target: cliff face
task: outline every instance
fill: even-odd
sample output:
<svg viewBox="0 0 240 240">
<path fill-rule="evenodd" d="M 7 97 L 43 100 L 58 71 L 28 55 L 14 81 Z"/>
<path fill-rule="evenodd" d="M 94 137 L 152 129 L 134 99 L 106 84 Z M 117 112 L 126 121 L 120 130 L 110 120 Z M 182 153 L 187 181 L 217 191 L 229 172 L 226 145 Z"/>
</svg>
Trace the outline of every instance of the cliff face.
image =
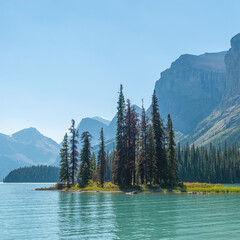
<svg viewBox="0 0 240 240">
<path fill-rule="evenodd" d="M 240 94 L 240 34 L 235 35 L 231 40 L 231 47 L 227 53 L 225 57 L 226 70 L 227 74 L 226 91 L 226 98 L 231 98 Z"/>
<path fill-rule="evenodd" d="M 206 144 L 210 142 L 217 144 L 221 144 L 225 142 L 225 141 L 229 144 L 240 141 L 240 34 L 238 34 L 231 39 L 231 47 L 227 53 L 225 57 L 226 73 L 226 89 L 223 95 L 223 97 L 220 103 L 208 117 L 198 124 L 197 128 L 195 130 L 191 135 L 186 138 L 186 141 L 193 142 L 197 145 L 202 144 Z"/>
<path fill-rule="evenodd" d="M 159 103 L 159 108 L 163 118 L 166 119 L 167 114 L 170 113 L 172 117 L 176 131 L 179 131 L 185 134 L 191 133 L 196 127 L 198 123 L 208 116 L 217 106 L 221 100 L 226 86 L 226 70 L 224 62 L 224 57 L 227 52 L 222 52 L 218 53 L 207 53 L 199 56 L 189 55 L 183 55 L 173 63 L 169 69 L 161 73 L 161 78 L 156 83 L 155 87 Z"/>
</svg>

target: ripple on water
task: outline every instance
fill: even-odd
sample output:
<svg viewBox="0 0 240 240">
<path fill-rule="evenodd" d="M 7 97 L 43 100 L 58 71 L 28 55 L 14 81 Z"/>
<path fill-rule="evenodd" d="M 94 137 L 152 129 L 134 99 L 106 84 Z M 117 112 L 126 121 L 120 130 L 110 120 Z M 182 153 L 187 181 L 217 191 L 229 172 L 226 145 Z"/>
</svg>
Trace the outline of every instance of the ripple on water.
<svg viewBox="0 0 240 240">
<path fill-rule="evenodd" d="M 0 184 L 0 239 L 16 239 L 20 240 L 33 239 L 177 239 L 181 240 L 204 239 L 239 239 L 240 231 L 240 219 L 238 210 L 240 195 L 236 194 L 202 195 L 172 194 L 139 194 L 135 195 L 115 194 L 105 193 L 87 194 L 66 193 L 62 192 L 34 191 L 30 189 L 45 186 L 44 184 L 37 185 L 35 184 Z"/>
</svg>

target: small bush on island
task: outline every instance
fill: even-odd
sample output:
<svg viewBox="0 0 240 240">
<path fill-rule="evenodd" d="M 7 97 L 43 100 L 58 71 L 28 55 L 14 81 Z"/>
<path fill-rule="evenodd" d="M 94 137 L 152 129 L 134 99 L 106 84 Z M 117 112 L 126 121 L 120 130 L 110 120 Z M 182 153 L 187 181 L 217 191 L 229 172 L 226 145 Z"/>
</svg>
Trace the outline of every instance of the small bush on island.
<svg viewBox="0 0 240 240">
<path fill-rule="evenodd" d="M 90 180 L 88 185 L 81 187 L 81 185 L 77 184 L 66 190 L 75 191 L 107 191 L 120 191 L 120 190 L 119 186 L 116 185 L 111 182 L 105 182 L 103 185 L 99 182 L 94 182 L 91 180 Z"/>
</svg>

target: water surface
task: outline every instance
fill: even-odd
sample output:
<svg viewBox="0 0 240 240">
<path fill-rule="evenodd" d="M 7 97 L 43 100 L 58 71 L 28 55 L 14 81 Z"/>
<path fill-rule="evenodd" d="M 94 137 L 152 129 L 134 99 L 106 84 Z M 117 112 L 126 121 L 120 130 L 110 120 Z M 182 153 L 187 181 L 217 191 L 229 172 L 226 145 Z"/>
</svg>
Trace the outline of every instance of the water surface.
<svg viewBox="0 0 240 240">
<path fill-rule="evenodd" d="M 104 193 L 69 193 L 49 191 L 34 191 L 33 189 L 37 187 L 49 186 L 49 184 L 0 184 L 0 239 L 18 240 L 35 239 L 149 239 L 177 239 L 181 240 L 194 239 L 240 239 L 240 215 L 239 211 L 240 201 L 240 194 L 191 195 L 183 194 L 140 194 L 132 195 Z"/>
</svg>

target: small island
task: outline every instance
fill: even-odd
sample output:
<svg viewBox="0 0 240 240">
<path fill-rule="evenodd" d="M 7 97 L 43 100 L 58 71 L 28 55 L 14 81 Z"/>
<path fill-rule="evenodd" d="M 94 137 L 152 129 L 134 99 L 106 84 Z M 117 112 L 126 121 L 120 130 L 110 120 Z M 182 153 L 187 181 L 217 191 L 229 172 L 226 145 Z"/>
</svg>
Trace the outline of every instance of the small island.
<svg viewBox="0 0 240 240">
<path fill-rule="evenodd" d="M 240 156 L 240 152 L 236 150 L 236 144 L 229 148 L 225 145 L 223 151 L 219 146 L 218 150 L 211 142 L 209 147 L 195 147 L 194 144 L 185 146 L 180 149 L 180 144 L 176 147 L 172 120 L 170 114 L 168 114 L 166 126 L 160 116 L 157 96 L 155 91 L 153 92 L 151 110 L 151 120 L 147 115 L 143 105 L 140 118 L 128 99 L 125 104 L 122 85 L 120 87 L 117 111 L 116 147 L 110 152 L 105 150 L 105 141 L 103 128 L 101 129 L 97 156 L 92 152 L 91 141 L 92 135 L 88 132 L 83 132 L 80 137 L 82 145 L 80 154 L 78 151 L 79 143 L 79 134 L 75 126 L 74 119 L 70 128 L 70 136 L 65 134 L 60 152 L 60 165 L 59 176 L 60 182 L 53 187 L 47 188 L 40 188 L 36 190 L 55 190 L 67 192 L 106 192 L 131 194 L 142 193 L 181 193 L 196 194 L 219 193 L 240 193 L 240 188 L 228 187 L 217 183 L 222 182 L 237 183 L 239 174 L 237 168 L 233 172 L 230 166 L 236 164 Z M 215 183 L 216 184 L 204 183 L 204 181 Z"/>
<path fill-rule="evenodd" d="M 130 195 L 140 193 L 162 193 L 167 194 L 165 193 L 180 194 L 216 194 L 220 193 L 224 194 L 233 193 L 240 193 L 240 188 L 234 187 L 225 187 L 224 185 L 220 184 L 196 183 L 182 183 L 177 186 L 173 188 L 166 187 L 162 187 L 157 185 L 152 186 L 148 185 L 139 185 L 128 187 L 120 187 L 110 182 L 105 182 L 103 186 L 98 182 L 94 182 L 90 181 L 90 182 L 86 187 L 81 187 L 77 184 L 69 188 L 66 185 L 58 183 L 55 186 L 47 188 L 38 188 L 35 190 L 46 191 L 50 191 L 48 190 L 55 191 L 69 192 L 88 193 L 122 193 Z"/>
</svg>

